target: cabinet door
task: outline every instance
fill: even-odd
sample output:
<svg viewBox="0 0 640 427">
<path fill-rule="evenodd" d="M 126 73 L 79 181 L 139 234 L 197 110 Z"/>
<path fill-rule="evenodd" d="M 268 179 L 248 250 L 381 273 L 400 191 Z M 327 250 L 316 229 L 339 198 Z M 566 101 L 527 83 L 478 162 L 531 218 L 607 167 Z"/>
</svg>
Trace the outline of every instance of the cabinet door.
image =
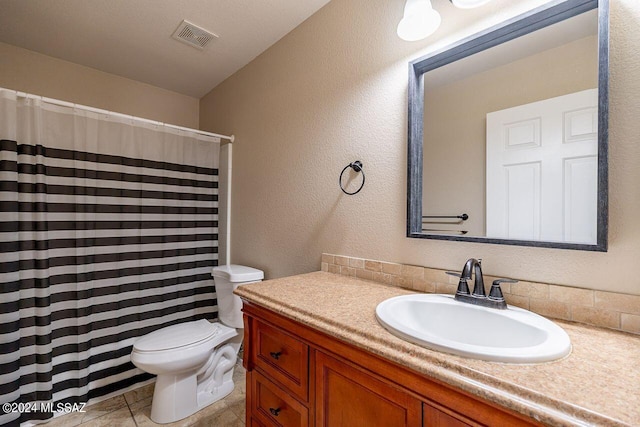
<svg viewBox="0 0 640 427">
<path fill-rule="evenodd" d="M 422 403 L 416 398 L 392 384 L 363 370 L 335 359 L 321 352 L 316 352 L 316 426 L 337 427 L 360 427 L 383 426 L 387 427 L 422 426 Z"/>
<path fill-rule="evenodd" d="M 425 403 L 423 407 L 423 423 L 424 427 L 476 427 L 481 425 L 461 415 L 442 407 Z"/>
</svg>

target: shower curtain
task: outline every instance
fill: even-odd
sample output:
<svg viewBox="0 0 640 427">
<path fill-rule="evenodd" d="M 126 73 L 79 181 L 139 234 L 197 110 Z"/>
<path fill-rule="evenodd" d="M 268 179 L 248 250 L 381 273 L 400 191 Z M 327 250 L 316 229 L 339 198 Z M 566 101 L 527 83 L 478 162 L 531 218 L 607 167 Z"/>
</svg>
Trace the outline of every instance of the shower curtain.
<svg viewBox="0 0 640 427">
<path fill-rule="evenodd" d="M 0 425 L 10 425 L 50 418 L 55 410 L 69 404 L 85 402 L 152 378 L 130 364 L 130 351 L 135 338 L 170 324 L 217 316 L 216 294 L 210 273 L 218 258 L 218 179 L 219 139 L 115 114 L 60 105 L 7 90 L 0 90 L 0 404 Z"/>
</svg>

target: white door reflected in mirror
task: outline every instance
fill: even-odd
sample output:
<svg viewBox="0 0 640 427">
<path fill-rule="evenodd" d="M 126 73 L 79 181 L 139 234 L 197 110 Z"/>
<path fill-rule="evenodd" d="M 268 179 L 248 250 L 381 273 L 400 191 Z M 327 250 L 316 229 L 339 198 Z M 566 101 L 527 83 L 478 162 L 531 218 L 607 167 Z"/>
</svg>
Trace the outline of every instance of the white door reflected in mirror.
<svg viewBox="0 0 640 427">
<path fill-rule="evenodd" d="M 493 112 L 487 114 L 486 165 L 486 236 L 492 238 L 550 241 L 595 244 L 597 239 L 597 114 L 598 94 L 596 88 L 569 94 Z"/>
</svg>

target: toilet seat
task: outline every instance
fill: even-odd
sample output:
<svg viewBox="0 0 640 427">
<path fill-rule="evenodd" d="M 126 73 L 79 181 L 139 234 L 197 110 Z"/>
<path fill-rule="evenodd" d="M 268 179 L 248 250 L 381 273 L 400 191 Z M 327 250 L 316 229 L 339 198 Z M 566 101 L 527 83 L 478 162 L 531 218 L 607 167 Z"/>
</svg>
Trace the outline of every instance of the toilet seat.
<svg viewBox="0 0 640 427">
<path fill-rule="evenodd" d="M 237 331 L 217 322 L 212 323 L 204 319 L 178 324 L 163 328 L 148 334 L 138 339 L 133 346 L 133 351 L 137 353 L 154 354 L 159 354 L 181 350 L 189 349 L 197 346 L 206 345 L 212 348 L 229 339 L 238 334 Z"/>
</svg>

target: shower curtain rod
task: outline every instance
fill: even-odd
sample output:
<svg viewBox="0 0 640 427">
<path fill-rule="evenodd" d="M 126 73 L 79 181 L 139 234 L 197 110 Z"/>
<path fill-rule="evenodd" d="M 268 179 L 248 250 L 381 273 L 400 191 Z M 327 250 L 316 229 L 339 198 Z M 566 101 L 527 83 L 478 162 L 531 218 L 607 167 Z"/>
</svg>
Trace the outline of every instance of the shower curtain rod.
<svg viewBox="0 0 640 427">
<path fill-rule="evenodd" d="M 166 127 L 178 130 L 187 131 L 206 136 L 216 137 L 222 139 L 226 139 L 233 143 L 235 138 L 234 134 L 229 136 L 180 126 L 165 123 L 130 115 L 115 112 L 60 100 L 8 89 L 0 88 L 0 90 L 4 90 L 14 92 L 20 97 L 39 99 L 50 104 L 61 106 L 80 109 L 100 114 L 106 114 L 123 118 L 136 120 L 142 122 Z"/>
</svg>

